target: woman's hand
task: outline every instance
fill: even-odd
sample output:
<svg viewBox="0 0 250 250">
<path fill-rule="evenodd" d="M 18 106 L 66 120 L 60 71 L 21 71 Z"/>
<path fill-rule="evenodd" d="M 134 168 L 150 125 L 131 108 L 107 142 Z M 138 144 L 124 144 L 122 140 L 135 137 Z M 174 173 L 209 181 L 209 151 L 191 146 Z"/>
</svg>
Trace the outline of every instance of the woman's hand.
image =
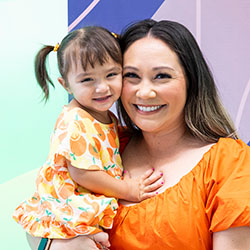
<svg viewBox="0 0 250 250">
<path fill-rule="evenodd" d="M 96 234 L 83 236 L 79 236 L 71 239 L 53 239 L 50 247 L 49 250 L 88 250 L 109 249 L 110 245 L 108 238 L 108 234 L 104 232 L 101 232 Z M 28 240 L 32 250 L 37 250 L 40 242 L 41 241 L 37 242 L 37 240 L 41 238 L 34 237 L 27 235 Z M 100 247 L 99 249 L 97 246 L 98 244 Z"/>
<path fill-rule="evenodd" d="M 140 177 L 136 178 L 130 178 L 130 177 L 129 173 L 125 171 L 124 176 L 124 180 L 127 184 L 128 188 L 128 192 L 127 194 L 128 196 L 126 200 L 128 201 L 139 202 L 148 198 L 155 196 L 157 193 L 156 191 L 164 184 L 163 176 L 163 172 L 155 172 L 154 169 L 149 169 L 151 170 L 146 171 L 146 173 Z"/>
</svg>

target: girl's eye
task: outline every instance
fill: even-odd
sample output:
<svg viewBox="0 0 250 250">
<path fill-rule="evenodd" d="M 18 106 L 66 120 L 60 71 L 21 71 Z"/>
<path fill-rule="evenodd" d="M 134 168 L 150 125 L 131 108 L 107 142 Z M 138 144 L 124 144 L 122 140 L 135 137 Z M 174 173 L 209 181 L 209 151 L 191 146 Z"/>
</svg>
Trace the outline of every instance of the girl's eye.
<svg viewBox="0 0 250 250">
<path fill-rule="evenodd" d="M 107 76 L 108 78 L 111 77 L 118 75 L 117 73 L 113 72 L 111 74 L 110 72 Z"/>
<path fill-rule="evenodd" d="M 128 72 L 124 74 L 123 77 L 124 78 L 139 78 L 139 77 L 136 73 Z"/>
<path fill-rule="evenodd" d="M 156 79 L 167 79 L 172 78 L 171 75 L 170 75 L 166 73 L 160 73 L 156 75 L 155 78 Z"/>
<path fill-rule="evenodd" d="M 83 79 L 79 82 L 83 82 L 81 83 L 85 82 L 89 82 L 93 80 L 92 78 L 86 78 L 84 79 Z"/>
</svg>

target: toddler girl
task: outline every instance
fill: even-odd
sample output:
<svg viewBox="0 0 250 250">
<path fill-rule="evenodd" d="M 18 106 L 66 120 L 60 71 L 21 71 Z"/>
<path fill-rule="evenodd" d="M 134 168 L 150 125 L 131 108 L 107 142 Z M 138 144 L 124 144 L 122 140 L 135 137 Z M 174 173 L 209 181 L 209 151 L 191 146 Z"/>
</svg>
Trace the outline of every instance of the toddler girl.
<svg viewBox="0 0 250 250">
<path fill-rule="evenodd" d="M 49 96 L 49 83 L 54 86 L 47 71 L 46 60 L 51 51 L 57 51 L 58 65 L 61 76 L 57 80 L 73 98 L 68 105 L 64 106 L 58 118 L 51 136 L 49 156 L 40 170 L 36 182 L 37 189 L 33 196 L 20 204 L 15 211 L 13 217 L 30 235 L 45 238 L 71 238 L 79 235 L 94 234 L 111 227 L 118 206 L 116 198 L 137 202 L 153 196 L 155 192 L 163 183 L 161 173 L 153 174 L 153 170 L 147 172 L 139 179 L 130 179 L 122 180 L 122 167 L 119 149 L 117 119 L 109 110 L 115 101 L 119 98 L 122 84 L 122 56 L 117 38 L 107 30 L 100 27 L 92 26 L 76 30 L 68 34 L 62 41 L 60 45 L 43 47 L 37 54 L 35 62 L 36 78 L 44 93 L 46 101 Z"/>
</svg>

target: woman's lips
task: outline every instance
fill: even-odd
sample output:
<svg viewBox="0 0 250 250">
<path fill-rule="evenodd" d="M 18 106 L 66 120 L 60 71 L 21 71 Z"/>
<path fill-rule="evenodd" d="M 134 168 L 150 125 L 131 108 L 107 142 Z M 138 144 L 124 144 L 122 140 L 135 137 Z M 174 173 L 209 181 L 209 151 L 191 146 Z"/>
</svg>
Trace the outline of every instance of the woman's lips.
<svg viewBox="0 0 250 250">
<path fill-rule="evenodd" d="M 166 105 L 138 105 L 134 104 L 134 105 L 138 111 L 145 113 L 150 113 L 155 112 L 159 110 Z"/>
</svg>

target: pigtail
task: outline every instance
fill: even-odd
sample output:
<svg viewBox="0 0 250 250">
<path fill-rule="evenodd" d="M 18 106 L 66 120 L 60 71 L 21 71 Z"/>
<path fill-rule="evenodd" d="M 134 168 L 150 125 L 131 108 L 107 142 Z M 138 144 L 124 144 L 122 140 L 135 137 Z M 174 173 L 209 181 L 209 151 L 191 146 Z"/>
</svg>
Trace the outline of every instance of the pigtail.
<svg viewBox="0 0 250 250">
<path fill-rule="evenodd" d="M 51 84 L 54 88 L 54 85 L 51 79 L 48 74 L 47 68 L 46 67 L 46 63 L 49 53 L 54 50 L 54 46 L 51 46 L 47 45 L 40 49 L 35 58 L 35 73 L 36 79 L 39 85 L 42 89 L 44 93 L 44 95 L 45 103 L 48 99 L 49 95 L 49 84 Z"/>
</svg>

